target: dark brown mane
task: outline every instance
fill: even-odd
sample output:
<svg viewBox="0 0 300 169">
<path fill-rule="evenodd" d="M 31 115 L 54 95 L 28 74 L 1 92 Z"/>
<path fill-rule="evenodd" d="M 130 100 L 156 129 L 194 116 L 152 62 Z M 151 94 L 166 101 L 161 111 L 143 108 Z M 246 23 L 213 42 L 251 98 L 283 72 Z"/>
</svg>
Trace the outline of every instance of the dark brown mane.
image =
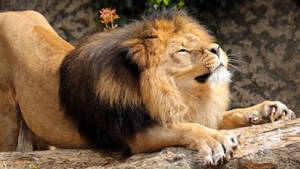
<svg viewBox="0 0 300 169">
<path fill-rule="evenodd" d="M 129 48 L 123 45 L 124 41 L 129 41 L 133 39 L 143 40 L 152 36 L 147 34 L 144 23 L 151 22 L 162 19 L 170 20 L 179 15 L 183 15 L 182 12 L 169 11 L 169 12 L 156 13 L 152 15 L 140 22 L 136 22 L 119 29 L 106 33 L 98 33 L 83 41 L 71 52 L 66 56 L 61 65 L 60 70 L 60 85 L 59 94 L 61 106 L 65 111 L 67 116 L 70 117 L 77 126 L 81 134 L 89 140 L 89 142 L 97 148 L 111 150 L 121 150 L 130 151 L 125 139 L 132 137 L 138 132 L 144 131 L 149 127 L 157 123 L 151 116 L 149 111 L 140 98 L 140 77 L 139 77 L 142 67 L 131 58 L 132 53 Z M 132 103 L 122 103 L 127 97 L 131 97 Z M 96 91 L 111 93 L 116 90 L 115 94 L 100 94 Z M 108 80 L 112 84 L 105 85 Z M 111 101 L 110 97 L 115 97 L 115 100 Z M 137 98 L 132 96 L 137 94 Z"/>
</svg>

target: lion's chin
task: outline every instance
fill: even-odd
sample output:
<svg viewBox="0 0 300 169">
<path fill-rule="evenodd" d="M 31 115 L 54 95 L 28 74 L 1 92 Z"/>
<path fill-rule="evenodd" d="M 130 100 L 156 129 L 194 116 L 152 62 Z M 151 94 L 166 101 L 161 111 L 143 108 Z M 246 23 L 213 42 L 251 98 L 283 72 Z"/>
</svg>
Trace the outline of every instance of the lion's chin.
<svg viewBox="0 0 300 169">
<path fill-rule="evenodd" d="M 211 85 L 215 84 L 220 85 L 224 83 L 228 83 L 231 82 L 231 76 L 232 76 L 230 72 L 223 66 L 219 68 L 210 75 L 208 79 L 208 83 Z"/>
</svg>

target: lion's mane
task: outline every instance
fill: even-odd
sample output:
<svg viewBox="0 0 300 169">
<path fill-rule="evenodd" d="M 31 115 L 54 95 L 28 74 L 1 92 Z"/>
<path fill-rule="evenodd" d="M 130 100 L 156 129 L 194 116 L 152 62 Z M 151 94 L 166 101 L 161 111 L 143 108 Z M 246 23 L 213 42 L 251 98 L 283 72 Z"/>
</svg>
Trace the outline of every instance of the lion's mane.
<svg viewBox="0 0 300 169">
<path fill-rule="evenodd" d="M 150 67 L 160 63 L 159 57 L 155 56 L 158 48 L 153 46 L 147 39 L 155 39 L 159 33 L 154 30 L 169 28 L 165 24 L 172 24 L 174 31 L 180 30 L 183 25 L 194 21 L 181 12 L 168 11 L 154 14 L 145 18 L 141 21 L 134 22 L 122 28 L 109 32 L 96 34 L 80 42 L 76 48 L 66 56 L 61 65 L 60 70 L 60 83 L 59 94 L 61 105 L 64 109 L 66 113 L 78 127 L 80 133 L 94 146 L 101 149 L 130 151 L 129 147 L 125 141 L 132 137 L 138 132 L 144 131 L 149 127 L 159 124 L 162 120 L 168 121 L 172 115 L 172 111 L 162 106 L 171 106 L 176 107 L 176 111 L 182 111 L 184 114 L 184 104 L 182 104 L 175 94 L 171 98 L 171 102 L 164 98 L 159 90 L 155 93 L 162 98 L 144 96 L 149 92 L 154 92 L 144 90 L 150 87 L 161 86 L 160 82 L 151 81 L 152 77 L 151 72 L 141 79 L 141 73 Z M 146 106 L 145 100 L 157 99 L 156 104 L 161 104 L 162 111 L 152 107 Z M 156 21 L 162 21 L 159 25 Z M 169 113 L 169 115 L 164 114 L 164 112 Z M 157 77 L 163 79 L 164 77 Z"/>
</svg>

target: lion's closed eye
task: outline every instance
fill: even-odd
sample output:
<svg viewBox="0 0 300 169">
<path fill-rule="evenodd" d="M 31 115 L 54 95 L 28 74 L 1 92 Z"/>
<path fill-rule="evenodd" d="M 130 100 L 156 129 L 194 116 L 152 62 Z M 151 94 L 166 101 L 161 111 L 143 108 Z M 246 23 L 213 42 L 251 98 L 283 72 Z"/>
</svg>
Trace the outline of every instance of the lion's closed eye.
<svg viewBox="0 0 300 169">
<path fill-rule="evenodd" d="M 189 53 L 191 52 L 186 49 L 183 48 L 177 51 L 179 53 Z"/>
</svg>

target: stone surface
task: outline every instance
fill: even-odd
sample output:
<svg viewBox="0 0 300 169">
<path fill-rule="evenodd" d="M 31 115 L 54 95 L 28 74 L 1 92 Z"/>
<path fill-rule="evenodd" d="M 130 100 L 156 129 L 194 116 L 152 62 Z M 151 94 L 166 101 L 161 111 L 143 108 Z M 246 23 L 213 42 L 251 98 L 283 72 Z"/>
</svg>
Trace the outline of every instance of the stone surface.
<svg viewBox="0 0 300 169">
<path fill-rule="evenodd" d="M 221 41 L 224 45 L 224 49 L 229 53 L 238 54 L 232 58 L 247 62 L 238 67 L 239 71 L 232 69 L 234 75 L 232 87 L 232 107 L 244 107 L 252 105 L 265 100 L 278 100 L 283 102 L 296 112 L 300 112 L 300 70 L 300 8 L 294 1 L 288 0 L 284 1 L 278 0 L 269 1 L 263 0 L 257 0 L 242 7 L 239 11 L 225 12 L 219 11 L 216 18 L 220 28 L 219 37 Z"/>
<path fill-rule="evenodd" d="M 152 168 L 155 169 L 187 169 L 191 168 L 196 169 L 208 168 L 201 165 L 202 163 L 196 151 L 194 151 L 179 147 L 170 147 L 157 152 L 151 153 L 137 154 L 132 156 L 127 159 L 121 159 L 116 156 L 113 157 L 103 153 L 89 150 L 63 150 L 63 149 L 51 151 L 22 152 L 0 153 L 0 169 L 15 168 L 31 168 L 35 169 L 62 168 L 81 168 L 96 169 L 100 168 L 129 169 L 133 168 L 146 169 Z M 280 121 L 272 123 L 237 129 L 231 131 L 237 134 L 242 133 L 241 140 L 241 146 L 234 154 L 234 158 L 225 164 L 214 168 L 233 169 L 239 168 L 242 169 L 281 169 L 285 168 L 292 169 L 298 169 L 300 166 L 300 118 L 289 121 Z"/>
<path fill-rule="evenodd" d="M 218 9 L 212 9 L 211 13 L 203 13 L 207 18 L 217 24 L 218 29 L 217 36 L 218 40 L 222 42 L 224 49 L 230 54 L 235 55 L 231 57 L 246 63 L 240 63 L 238 67 L 239 71 L 230 68 L 234 75 L 231 88 L 232 92 L 232 108 L 244 107 L 256 104 L 264 100 L 279 100 L 286 104 L 290 108 L 296 112 L 300 112 L 300 11 L 300 7 L 292 0 L 275 0 L 271 1 L 265 0 L 254 0 L 246 3 L 237 10 L 225 11 Z M 97 19 L 98 11 L 93 10 L 89 0 L 21 0 L 0 0 L 0 11 L 15 10 L 24 10 L 28 9 L 40 11 L 50 22 L 61 36 L 73 44 L 84 37 L 98 31 L 103 30 Z"/>
</svg>

